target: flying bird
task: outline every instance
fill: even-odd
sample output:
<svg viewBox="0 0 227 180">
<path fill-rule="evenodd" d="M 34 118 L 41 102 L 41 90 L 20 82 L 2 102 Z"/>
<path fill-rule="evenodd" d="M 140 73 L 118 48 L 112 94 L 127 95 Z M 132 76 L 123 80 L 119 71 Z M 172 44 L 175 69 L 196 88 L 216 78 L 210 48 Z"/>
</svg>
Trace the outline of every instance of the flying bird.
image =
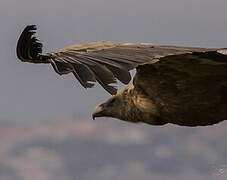
<svg viewBox="0 0 227 180">
<path fill-rule="evenodd" d="M 92 88 L 96 81 L 108 92 L 112 95 L 107 101 L 95 108 L 92 115 L 93 119 L 97 117 L 110 117 L 129 122 L 137 123 L 141 122 L 153 125 L 163 125 L 169 123 L 185 126 L 203 126 L 212 125 L 227 119 L 227 49 L 189 47 L 169 46 L 141 43 L 96 42 L 77 44 L 63 48 L 53 52 L 42 54 L 42 45 L 39 40 L 35 37 L 36 25 L 29 25 L 23 31 L 18 41 L 16 50 L 18 58 L 23 62 L 36 63 L 46 63 L 51 64 L 56 73 L 61 75 L 65 74 L 72 73 L 84 88 Z M 125 84 L 129 83 L 131 79 L 130 70 L 136 68 L 136 74 L 133 79 L 133 82 L 117 93 L 117 89 L 114 85 L 117 79 Z"/>
</svg>

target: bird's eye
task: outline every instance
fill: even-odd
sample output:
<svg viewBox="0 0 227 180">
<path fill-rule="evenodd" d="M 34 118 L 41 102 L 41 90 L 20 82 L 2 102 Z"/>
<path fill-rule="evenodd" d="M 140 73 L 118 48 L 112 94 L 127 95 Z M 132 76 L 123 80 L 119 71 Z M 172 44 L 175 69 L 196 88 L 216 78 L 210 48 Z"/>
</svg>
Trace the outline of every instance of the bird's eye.
<svg viewBox="0 0 227 180">
<path fill-rule="evenodd" d="M 116 100 L 116 98 L 113 98 L 110 102 L 110 104 L 113 104 Z"/>
</svg>

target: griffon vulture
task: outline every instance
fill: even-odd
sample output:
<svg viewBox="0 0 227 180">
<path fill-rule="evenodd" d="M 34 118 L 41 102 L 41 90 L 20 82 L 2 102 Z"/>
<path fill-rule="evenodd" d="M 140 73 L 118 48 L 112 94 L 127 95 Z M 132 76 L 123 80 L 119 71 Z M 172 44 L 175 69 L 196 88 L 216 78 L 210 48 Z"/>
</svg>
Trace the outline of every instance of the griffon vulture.
<svg viewBox="0 0 227 180">
<path fill-rule="evenodd" d="M 153 125 L 163 125 L 169 123 L 185 126 L 202 126 L 211 125 L 227 119 L 227 50 L 223 49 L 201 48 L 169 46 L 165 46 L 149 44 L 129 43 L 99 42 L 72 45 L 51 53 L 42 54 L 42 45 L 34 35 L 36 27 L 33 25 L 26 27 L 19 38 L 17 46 L 17 55 L 20 60 L 24 62 L 37 63 L 50 63 L 58 74 L 62 75 L 73 72 L 73 74 L 84 88 L 91 88 L 96 81 L 107 91 L 112 95 L 106 102 L 96 107 L 93 113 L 93 118 L 98 117 L 111 117 L 130 122 L 141 122 Z M 116 83 L 116 79 L 127 85 L 131 79 L 129 71 L 134 68 L 137 71 L 132 83 L 118 93 L 116 89 L 112 84 Z"/>
</svg>

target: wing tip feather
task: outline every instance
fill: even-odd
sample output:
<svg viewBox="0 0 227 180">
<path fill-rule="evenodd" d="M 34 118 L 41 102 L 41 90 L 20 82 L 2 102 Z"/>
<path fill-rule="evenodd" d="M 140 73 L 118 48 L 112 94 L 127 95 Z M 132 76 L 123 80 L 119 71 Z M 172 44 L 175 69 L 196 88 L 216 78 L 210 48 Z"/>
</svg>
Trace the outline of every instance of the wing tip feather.
<svg viewBox="0 0 227 180">
<path fill-rule="evenodd" d="M 34 36 L 36 32 L 37 28 L 37 26 L 35 25 L 27 25 L 22 32 L 18 40 L 16 50 L 17 57 L 22 61 L 27 62 L 38 63 L 42 63 L 43 60 L 41 55 L 43 46 L 41 42 Z M 45 63 L 47 62 L 45 61 L 44 61 Z"/>
</svg>

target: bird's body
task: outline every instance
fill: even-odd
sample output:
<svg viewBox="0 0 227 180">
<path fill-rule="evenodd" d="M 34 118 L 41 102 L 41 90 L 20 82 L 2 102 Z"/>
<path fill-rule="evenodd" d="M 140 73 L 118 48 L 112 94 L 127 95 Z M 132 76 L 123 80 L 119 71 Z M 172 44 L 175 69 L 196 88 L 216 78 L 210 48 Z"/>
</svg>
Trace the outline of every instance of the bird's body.
<svg viewBox="0 0 227 180">
<path fill-rule="evenodd" d="M 52 53 L 41 54 L 42 46 L 33 35 L 35 28 L 34 26 L 27 26 L 20 37 L 17 47 L 17 52 L 18 58 L 25 62 L 40 63 L 51 63 L 56 72 L 61 75 L 72 72 L 84 88 L 89 88 L 93 87 L 93 82 L 97 82 L 106 90 L 113 95 L 109 100 L 96 108 L 93 114 L 94 117 L 100 117 L 104 116 L 117 118 L 129 122 L 142 122 L 153 125 L 163 125 L 167 123 L 171 123 L 186 126 L 200 126 L 211 125 L 227 119 L 227 51 L 223 49 L 168 46 L 164 46 L 149 44 L 127 43 L 102 42 L 92 43 L 78 44 L 64 48 Z M 116 89 L 111 84 L 116 82 L 116 78 L 125 84 L 129 84 L 131 77 L 128 71 L 134 68 L 138 69 L 132 84 L 128 85 L 125 89 L 118 93 Z"/>
<path fill-rule="evenodd" d="M 153 64 L 146 64 L 138 67 L 133 83 L 127 87 L 120 93 L 112 97 L 113 98 L 121 99 L 124 102 L 118 103 L 115 101 L 116 105 L 111 105 L 118 110 L 116 110 L 115 114 L 121 111 L 121 114 L 115 117 L 123 120 L 133 122 L 144 122 L 153 125 L 162 125 L 167 123 L 171 123 L 186 126 L 200 126 L 211 125 L 227 119 L 227 57 L 216 52 L 211 52 L 207 53 L 196 53 L 184 55 L 172 56 L 165 58 L 161 58 L 160 61 Z"/>
</svg>

